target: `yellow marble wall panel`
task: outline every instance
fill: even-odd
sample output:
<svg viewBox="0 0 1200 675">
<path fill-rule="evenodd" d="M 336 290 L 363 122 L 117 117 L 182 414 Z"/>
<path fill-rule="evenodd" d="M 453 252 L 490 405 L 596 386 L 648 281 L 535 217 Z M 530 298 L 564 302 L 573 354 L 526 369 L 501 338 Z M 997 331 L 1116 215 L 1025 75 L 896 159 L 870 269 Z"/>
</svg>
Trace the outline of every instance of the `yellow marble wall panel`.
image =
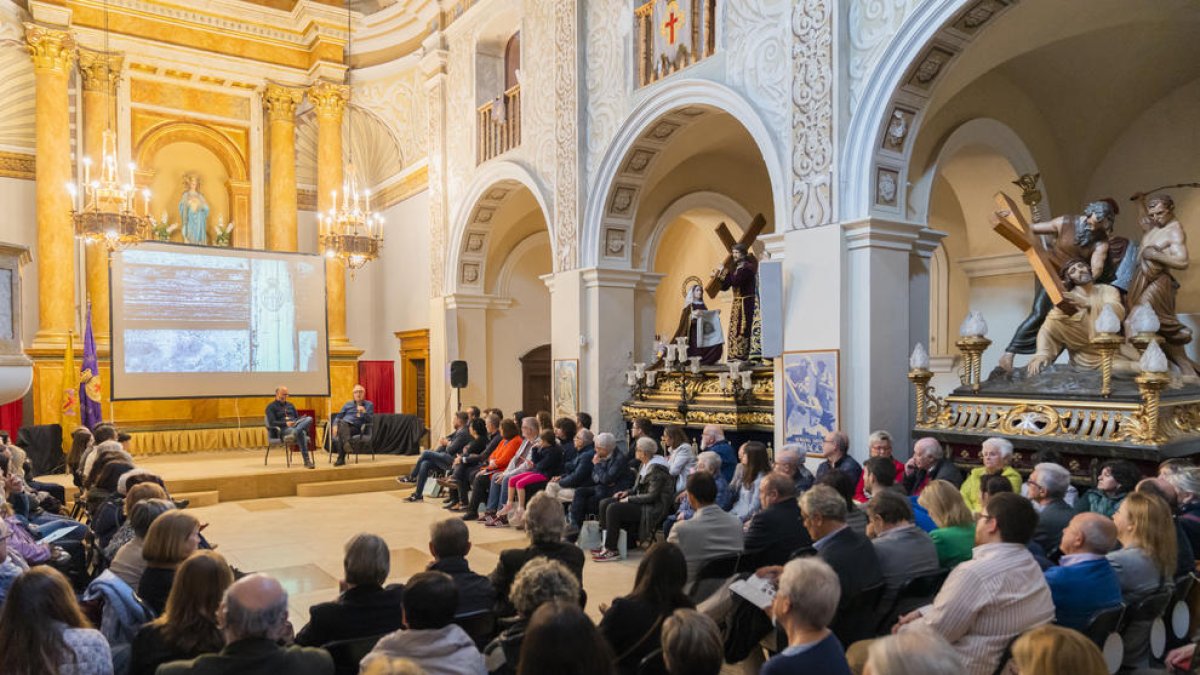
<svg viewBox="0 0 1200 675">
<path fill-rule="evenodd" d="M 242 180 L 249 180 L 249 128 L 237 125 L 195 121 L 185 114 L 173 115 L 142 109 L 135 106 L 131 112 L 131 126 L 133 142 L 139 166 L 146 163 L 147 153 L 153 154 L 163 144 L 180 140 L 189 140 L 206 146 L 224 160 L 232 178 Z"/>
<path fill-rule="evenodd" d="M 330 379 L 331 403 L 334 408 L 339 408 L 344 402 L 352 399 L 352 389 L 358 382 L 358 374 L 357 359 L 361 352 L 356 350 L 353 354 L 339 355 L 330 355 Z"/>
<path fill-rule="evenodd" d="M 307 70 L 312 65 L 314 56 L 306 48 L 263 37 L 247 37 L 227 32 L 220 32 L 183 21 L 145 15 L 131 15 L 113 11 L 109 17 L 109 27 L 114 33 L 139 37 L 163 43 L 183 46 L 211 52 Z M 73 3 L 71 21 L 73 25 L 103 30 L 105 26 L 104 8 L 100 5 L 91 6 Z M 341 60 L 341 41 L 321 48 L 318 54 L 319 59 L 337 62 Z M 331 55 L 336 45 L 337 57 Z"/>
<path fill-rule="evenodd" d="M 216 116 L 245 120 L 250 120 L 250 98 L 194 88 L 178 84 L 132 78 L 130 92 L 131 102 L 172 108 L 187 112 L 200 112 Z"/>
</svg>

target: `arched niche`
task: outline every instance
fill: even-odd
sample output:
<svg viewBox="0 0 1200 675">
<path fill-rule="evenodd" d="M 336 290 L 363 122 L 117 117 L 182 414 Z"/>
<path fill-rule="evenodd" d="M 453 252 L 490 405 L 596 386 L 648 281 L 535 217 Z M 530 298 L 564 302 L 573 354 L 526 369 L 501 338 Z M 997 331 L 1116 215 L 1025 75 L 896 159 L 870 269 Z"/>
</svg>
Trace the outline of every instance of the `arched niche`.
<svg viewBox="0 0 1200 675">
<path fill-rule="evenodd" d="M 246 158 L 241 147 L 218 130 L 196 122 L 177 121 L 162 123 L 149 128 L 137 144 L 134 155 L 141 170 L 137 178 L 140 185 L 154 190 L 151 212 L 157 219 L 165 210 L 171 222 L 179 222 L 177 206 L 183 189 L 183 175 L 195 170 L 201 177 L 200 190 L 211 203 L 208 224 L 210 245 L 213 240 L 213 233 L 223 209 L 226 221 L 232 220 L 235 224 L 232 245 L 236 247 L 250 247 L 250 184 Z"/>
</svg>

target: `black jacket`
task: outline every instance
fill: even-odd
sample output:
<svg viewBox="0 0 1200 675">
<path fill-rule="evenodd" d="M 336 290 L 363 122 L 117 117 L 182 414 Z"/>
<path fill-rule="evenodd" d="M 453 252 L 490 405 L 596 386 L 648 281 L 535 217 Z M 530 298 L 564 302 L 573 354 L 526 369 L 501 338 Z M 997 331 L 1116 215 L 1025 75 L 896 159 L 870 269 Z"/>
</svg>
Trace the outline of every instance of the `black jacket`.
<svg viewBox="0 0 1200 675">
<path fill-rule="evenodd" d="M 533 456 L 534 466 L 532 471 L 551 478 L 562 474 L 564 452 L 562 447 L 558 444 L 554 444 L 543 448 L 535 449 Z"/>
<path fill-rule="evenodd" d="M 282 402 L 278 400 L 272 400 L 267 406 L 266 411 L 267 423 L 270 427 L 282 430 L 287 428 L 287 421 L 298 419 L 297 411 L 294 405 L 289 402 Z"/>
<path fill-rule="evenodd" d="M 593 466 L 592 461 L 595 454 L 593 445 L 587 445 L 578 452 L 572 463 L 564 465 L 564 472 L 559 483 L 562 488 L 569 488 L 588 487 L 593 485 Z"/>
<path fill-rule="evenodd" d="M 928 470 L 917 469 L 910 474 L 905 473 L 903 477 L 903 483 L 906 493 L 910 495 L 917 495 L 917 489 L 926 484 L 926 480 L 944 480 L 949 482 L 957 488 L 961 487 L 964 478 L 961 472 L 949 458 L 943 458 Z"/>
<path fill-rule="evenodd" d="M 515 613 L 515 609 L 511 605 L 508 598 L 513 580 L 526 563 L 536 557 L 543 557 L 561 562 L 575 575 L 582 586 L 582 578 L 584 563 L 584 555 L 582 549 L 572 544 L 564 542 L 544 542 L 533 544 L 525 548 L 502 551 L 497 566 L 489 577 L 497 596 L 497 616 L 509 616 Z"/>
<path fill-rule="evenodd" d="M 303 627 L 295 639 L 297 645 L 317 647 L 333 641 L 360 638 L 387 633 L 403 627 L 403 611 L 402 607 L 403 585 L 396 584 L 383 588 L 376 586 L 356 586 L 342 593 L 337 600 L 313 605 L 310 609 L 309 623 Z"/>
<path fill-rule="evenodd" d="M 847 602 L 866 589 L 883 584 L 883 577 L 874 546 L 866 537 L 847 527 L 834 534 L 816 554 L 828 563 L 838 575 L 842 591 L 838 610 L 830 627 L 844 645 L 874 636 L 874 608 L 866 608 L 857 612 L 846 611 Z"/>
<path fill-rule="evenodd" d="M 159 666 L 158 675 L 334 675 L 334 666 L 331 655 L 324 650 L 297 646 L 281 647 L 271 640 L 259 638 L 253 638 L 238 641 L 228 645 L 218 653 L 203 655 L 190 661 L 178 661 Z"/>
<path fill-rule="evenodd" d="M 1049 557 L 1059 546 L 1063 531 L 1075 514 L 1074 510 L 1061 499 L 1057 499 L 1044 507 L 1039 514 L 1037 527 L 1034 532 L 1032 540 L 1040 545 Z"/>
<path fill-rule="evenodd" d="M 455 614 L 461 616 L 473 614 L 481 611 L 493 609 L 496 593 L 489 579 L 470 570 L 467 560 L 461 557 L 451 557 L 437 560 L 429 565 L 429 570 L 444 572 L 452 577 L 458 592 L 458 602 Z"/>
<path fill-rule="evenodd" d="M 797 499 L 791 499 L 776 503 L 756 514 L 750 521 L 744 537 L 744 556 L 752 556 L 752 567 L 758 567 L 784 564 L 799 550 L 812 545 L 812 541 L 802 522 L 802 516 Z"/>
<path fill-rule="evenodd" d="M 469 467 L 479 465 L 486 464 L 489 459 L 491 454 L 503 439 L 499 432 L 490 435 L 482 452 L 477 453 L 472 452 L 469 446 L 468 451 L 463 455 L 462 463 Z"/>
</svg>

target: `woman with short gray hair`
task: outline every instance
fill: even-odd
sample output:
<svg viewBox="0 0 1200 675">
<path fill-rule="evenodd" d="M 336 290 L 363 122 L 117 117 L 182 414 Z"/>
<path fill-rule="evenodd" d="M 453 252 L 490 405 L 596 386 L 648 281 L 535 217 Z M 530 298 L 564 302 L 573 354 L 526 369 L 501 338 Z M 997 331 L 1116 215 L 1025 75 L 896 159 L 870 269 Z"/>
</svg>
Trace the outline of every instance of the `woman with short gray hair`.
<svg viewBox="0 0 1200 675">
<path fill-rule="evenodd" d="M 536 609 L 547 602 L 556 601 L 580 604 L 581 585 L 575 574 L 560 562 L 540 557 L 528 561 L 517 575 L 507 596 L 518 615 L 516 622 L 502 632 L 483 649 L 486 666 L 490 673 L 502 672 L 509 673 L 515 672 L 525 633 L 529 620 Z"/>
<path fill-rule="evenodd" d="M 1009 465 L 1014 451 L 1011 441 L 1000 437 L 991 437 L 983 442 L 979 455 L 982 465 L 972 470 L 962 484 L 960 491 L 969 509 L 973 512 L 979 512 L 982 507 L 980 492 L 981 481 L 985 475 L 1003 475 L 1013 485 L 1013 491 L 1019 493 L 1023 482 L 1019 473 Z"/>
</svg>

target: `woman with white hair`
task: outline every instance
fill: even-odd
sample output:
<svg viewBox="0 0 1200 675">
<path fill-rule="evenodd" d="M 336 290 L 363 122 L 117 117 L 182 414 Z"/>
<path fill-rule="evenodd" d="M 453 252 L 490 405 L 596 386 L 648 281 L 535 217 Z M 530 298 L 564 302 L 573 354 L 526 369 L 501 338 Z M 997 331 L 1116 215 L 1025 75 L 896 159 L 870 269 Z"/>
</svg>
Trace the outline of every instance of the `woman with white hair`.
<svg viewBox="0 0 1200 675">
<path fill-rule="evenodd" d="M 1178 498 L 1177 522 L 1186 535 L 1194 555 L 1200 550 L 1200 467 L 1189 467 L 1161 473 L 1161 479 L 1167 481 L 1176 491 Z"/>
<path fill-rule="evenodd" d="M 973 512 L 978 512 L 982 508 L 980 494 L 980 482 L 985 475 L 1001 475 L 1008 479 L 1013 487 L 1013 491 L 1019 493 L 1023 482 L 1019 473 L 1010 466 L 1013 450 L 1012 443 L 1006 439 L 998 437 L 992 437 L 983 442 L 979 455 L 983 465 L 972 470 L 962 484 L 960 490 L 969 509 Z"/>
<path fill-rule="evenodd" d="M 595 562 L 608 562 L 621 559 L 618 550 L 619 536 L 622 529 L 628 530 L 638 540 L 649 541 L 669 513 L 675 497 L 675 479 L 671 476 L 666 459 L 658 454 L 657 444 L 650 438 L 643 436 L 638 439 L 636 445 L 636 456 L 640 466 L 633 490 L 614 493 L 613 498 L 602 501 L 600 507 L 600 522 L 605 534 L 602 546 L 591 551 Z"/>
<path fill-rule="evenodd" d="M 871 641 L 867 651 L 867 660 L 863 671 L 864 675 L 960 675 L 965 668 L 957 652 L 941 635 L 926 629 L 915 629 Z"/>
<path fill-rule="evenodd" d="M 839 578 L 829 564 L 817 557 L 793 559 L 783 567 L 771 609 L 777 625 L 785 631 L 789 645 L 780 653 L 768 660 L 761 670 L 759 675 L 783 675 L 793 673 L 821 673 L 825 675 L 850 675 L 851 671 L 838 638 L 828 627 L 837 609 L 841 595 Z"/>
</svg>

